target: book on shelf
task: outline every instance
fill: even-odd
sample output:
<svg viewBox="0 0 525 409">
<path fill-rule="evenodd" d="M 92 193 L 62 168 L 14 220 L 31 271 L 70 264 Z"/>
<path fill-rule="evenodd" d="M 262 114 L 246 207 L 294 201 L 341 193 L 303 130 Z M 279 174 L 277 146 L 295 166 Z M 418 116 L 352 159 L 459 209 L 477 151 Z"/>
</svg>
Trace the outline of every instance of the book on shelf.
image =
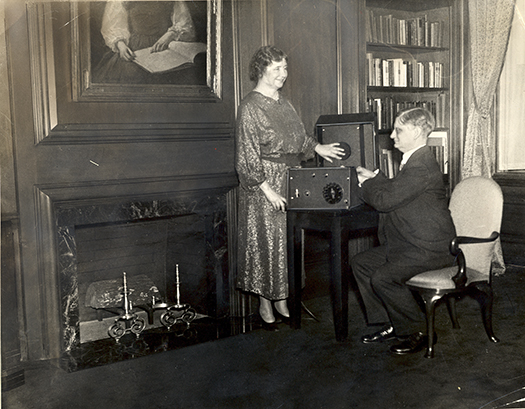
<svg viewBox="0 0 525 409">
<path fill-rule="evenodd" d="M 377 130 L 388 130 L 392 128 L 394 120 L 398 113 L 401 111 L 417 107 L 423 107 L 432 113 L 436 120 L 436 127 L 441 128 L 445 127 L 445 111 L 446 97 L 444 94 L 440 94 L 435 100 L 428 100 L 400 101 L 395 98 L 390 96 L 384 97 L 369 97 L 367 101 L 367 111 L 376 113 L 377 123 Z"/>
<path fill-rule="evenodd" d="M 441 128 L 447 127 L 446 124 L 447 124 L 446 119 L 446 111 L 445 107 L 446 107 L 447 96 L 445 93 L 441 93 L 437 95 L 436 108 L 435 118 L 436 122 L 436 127 Z"/>
<path fill-rule="evenodd" d="M 392 152 L 391 150 L 386 150 L 387 162 L 388 177 L 391 178 L 392 178 L 396 175 L 395 174 Z"/>
<path fill-rule="evenodd" d="M 390 70 L 391 64 L 389 64 L 388 60 L 385 59 L 381 61 L 382 75 L 381 74 L 382 79 L 382 83 L 381 86 L 385 87 L 389 87 L 390 85 Z"/>
<path fill-rule="evenodd" d="M 425 67 L 423 63 L 421 62 L 417 62 L 417 87 L 424 87 L 425 83 Z"/>
<path fill-rule="evenodd" d="M 375 77 L 374 68 L 373 57 L 372 53 L 366 53 L 366 75 L 365 80 L 366 84 L 370 85 L 375 82 L 375 80 L 374 75 Z"/>
<path fill-rule="evenodd" d="M 427 146 L 429 146 L 434 154 L 438 163 L 443 174 L 448 174 L 448 135 L 447 131 L 436 130 L 432 132 L 429 136 L 427 140 Z"/>
<path fill-rule="evenodd" d="M 196 42 L 171 41 L 167 49 L 159 52 L 151 52 L 151 48 L 146 48 L 136 51 L 134 62 L 150 73 L 163 73 L 184 68 L 193 65 L 196 55 L 207 51 L 207 44 Z"/>
<path fill-rule="evenodd" d="M 385 125 L 384 124 L 382 105 L 382 99 L 380 98 L 368 98 L 367 104 L 368 106 L 368 112 L 374 112 L 376 115 L 377 126 L 378 130 L 384 129 Z"/>
<path fill-rule="evenodd" d="M 376 58 L 374 54 L 369 52 L 366 56 L 367 71 L 368 73 L 367 83 L 369 86 L 390 87 L 438 88 L 443 88 L 444 64 L 436 61 L 428 61 L 422 62 L 414 59 L 410 60 L 399 58 Z"/>
<path fill-rule="evenodd" d="M 381 86 L 383 83 L 383 79 L 382 60 L 379 58 L 374 58 L 372 59 L 373 67 L 373 72 L 374 74 L 372 78 L 373 78 L 373 85 L 377 86 Z"/>
<path fill-rule="evenodd" d="M 445 27 L 443 21 L 430 21 L 427 14 L 407 19 L 397 18 L 390 14 L 378 14 L 372 9 L 366 9 L 366 41 L 370 43 L 379 43 L 425 47 L 432 47 L 439 48 L 443 47 L 443 34 Z"/>
<path fill-rule="evenodd" d="M 430 61 L 428 64 L 428 87 L 430 88 L 434 88 L 435 86 L 435 66 L 434 62 Z"/>
<path fill-rule="evenodd" d="M 430 47 L 443 47 L 444 41 L 443 37 L 444 27 L 444 21 L 437 21 L 439 22 L 434 22 L 430 23 Z"/>
<path fill-rule="evenodd" d="M 409 21 L 403 19 L 401 20 L 400 21 L 400 31 L 399 38 L 400 36 L 401 45 L 409 45 L 410 40 L 409 29 L 410 31 Z"/>
<path fill-rule="evenodd" d="M 381 149 L 380 162 L 380 170 L 390 179 L 394 178 L 397 174 L 399 165 L 395 162 L 393 157 L 393 153 L 391 149 Z"/>
<path fill-rule="evenodd" d="M 382 62 L 383 67 L 388 67 L 383 72 L 383 82 L 382 86 L 389 87 L 407 87 L 407 62 L 400 58 L 394 58 L 390 59 L 387 59 Z"/>
</svg>

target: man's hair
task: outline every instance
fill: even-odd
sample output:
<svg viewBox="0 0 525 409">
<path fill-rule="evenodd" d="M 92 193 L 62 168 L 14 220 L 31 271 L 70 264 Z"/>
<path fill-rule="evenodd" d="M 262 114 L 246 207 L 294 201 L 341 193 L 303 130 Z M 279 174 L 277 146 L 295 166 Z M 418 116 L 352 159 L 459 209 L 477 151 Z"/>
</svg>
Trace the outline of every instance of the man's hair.
<svg viewBox="0 0 525 409">
<path fill-rule="evenodd" d="M 249 66 L 249 76 L 251 81 L 257 82 L 261 78 L 264 73 L 265 69 L 274 62 L 280 62 L 283 60 L 288 61 L 287 55 L 281 50 L 271 45 L 260 47 L 257 51 L 256 51 L 251 60 Z"/>
<path fill-rule="evenodd" d="M 419 127 L 424 131 L 427 137 L 435 128 L 435 120 L 433 116 L 429 111 L 425 109 L 420 107 L 416 107 L 403 111 L 399 112 L 397 116 L 397 120 L 402 124 L 410 124 Z"/>
</svg>

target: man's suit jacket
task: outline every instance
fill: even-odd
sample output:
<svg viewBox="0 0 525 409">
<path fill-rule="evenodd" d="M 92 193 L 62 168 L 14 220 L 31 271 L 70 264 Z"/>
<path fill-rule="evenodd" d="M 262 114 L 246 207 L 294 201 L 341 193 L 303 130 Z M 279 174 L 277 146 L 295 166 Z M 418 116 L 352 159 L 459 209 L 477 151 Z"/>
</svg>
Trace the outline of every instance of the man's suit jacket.
<svg viewBox="0 0 525 409">
<path fill-rule="evenodd" d="M 387 261 L 399 264 L 434 264 L 438 259 L 450 260 L 449 245 L 450 241 L 455 235 L 455 230 L 448 206 L 448 202 L 442 174 L 436 161 L 429 147 L 424 146 L 413 153 L 395 178 L 389 180 L 382 172 L 362 184 L 363 199 L 380 212 L 379 237 L 381 245 L 388 246 Z"/>
</svg>

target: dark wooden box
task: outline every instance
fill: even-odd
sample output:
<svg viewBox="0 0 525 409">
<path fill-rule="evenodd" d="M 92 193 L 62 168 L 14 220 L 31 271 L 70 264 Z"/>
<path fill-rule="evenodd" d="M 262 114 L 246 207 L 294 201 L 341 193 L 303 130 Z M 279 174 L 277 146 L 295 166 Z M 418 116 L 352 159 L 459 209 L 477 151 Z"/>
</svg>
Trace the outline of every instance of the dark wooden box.
<svg viewBox="0 0 525 409">
<path fill-rule="evenodd" d="M 287 177 L 287 201 L 288 209 L 303 210 L 332 210 L 349 209 L 362 203 L 359 197 L 358 190 L 358 183 L 356 171 L 354 167 L 312 167 L 310 168 L 292 168 L 288 170 Z"/>
</svg>

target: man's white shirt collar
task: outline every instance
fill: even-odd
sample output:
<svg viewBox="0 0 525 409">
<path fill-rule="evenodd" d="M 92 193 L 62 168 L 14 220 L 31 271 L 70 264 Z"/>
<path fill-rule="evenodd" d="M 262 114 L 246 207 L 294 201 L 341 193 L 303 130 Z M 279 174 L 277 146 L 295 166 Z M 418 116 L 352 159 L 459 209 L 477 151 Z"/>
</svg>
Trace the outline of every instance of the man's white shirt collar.
<svg viewBox="0 0 525 409">
<path fill-rule="evenodd" d="M 402 157 L 402 159 L 400 165 L 405 165 L 410 157 L 412 156 L 412 154 L 421 148 L 427 145 L 425 144 L 424 144 L 404 153 Z"/>
</svg>

